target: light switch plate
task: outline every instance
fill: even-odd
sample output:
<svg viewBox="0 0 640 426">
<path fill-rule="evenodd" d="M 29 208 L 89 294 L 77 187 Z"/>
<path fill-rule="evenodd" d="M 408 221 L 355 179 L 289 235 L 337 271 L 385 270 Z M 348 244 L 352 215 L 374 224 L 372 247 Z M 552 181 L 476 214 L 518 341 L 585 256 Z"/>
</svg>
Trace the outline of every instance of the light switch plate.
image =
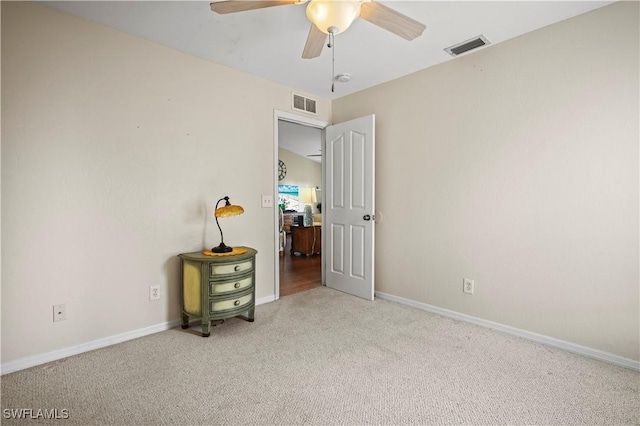
<svg viewBox="0 0 640 426">
<path fill-rule="evenodd" d="M 262 195 L 262 207 L 265 208 L 272 208 L 273 206 L 273 199 L 272 195 Z"/>
</svg>

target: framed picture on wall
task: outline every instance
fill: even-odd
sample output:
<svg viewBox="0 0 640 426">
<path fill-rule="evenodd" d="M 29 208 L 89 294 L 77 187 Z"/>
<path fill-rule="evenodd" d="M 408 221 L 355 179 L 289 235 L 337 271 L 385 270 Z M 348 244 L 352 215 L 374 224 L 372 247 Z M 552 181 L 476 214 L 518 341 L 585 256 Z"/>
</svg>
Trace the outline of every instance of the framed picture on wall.
<svg viewBox="0 0 640 426">
<path fill-rule="evenodd" d="M 284 204 L 284 211 L 298 211 L 299 203 L 299 185 L 278 185 L 278 200 L 279 204 Z"/>
</svg>

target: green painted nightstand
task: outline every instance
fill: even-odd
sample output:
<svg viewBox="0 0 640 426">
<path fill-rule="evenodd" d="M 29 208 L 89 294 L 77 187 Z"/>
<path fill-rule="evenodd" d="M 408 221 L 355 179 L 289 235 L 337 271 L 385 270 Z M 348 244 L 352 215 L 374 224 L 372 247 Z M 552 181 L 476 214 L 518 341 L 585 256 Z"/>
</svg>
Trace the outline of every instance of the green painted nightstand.
<svg viewBox="0 0 640 426">
<path fill-rule="evenodd" d="M 255 258 L 257 250 L 247 247 L 240 247 L 248 251 L 244 254 L 220 256 L 211 256 L 198 252 L 180 254 L 182 269 L 182 275 L 180 292 L 181 296 L 181 324 L 183 329 L 189 328 L 189 317 L 200 317 L 202 321 L 202 329 L 203 337 L 209 337 L 211 320 L 229 318 L 239 316 L 250 322 L 254 322 L 255 304 Z M 246 312 L 246 316 L 240 315 Z"/>
</svg>

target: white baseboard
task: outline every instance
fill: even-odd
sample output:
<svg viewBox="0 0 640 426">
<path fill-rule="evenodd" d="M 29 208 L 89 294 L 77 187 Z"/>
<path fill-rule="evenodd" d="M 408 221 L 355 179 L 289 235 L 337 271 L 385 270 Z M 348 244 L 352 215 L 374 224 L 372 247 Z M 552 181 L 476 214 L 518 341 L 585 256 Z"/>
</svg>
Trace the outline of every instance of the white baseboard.
<svg viewBox="0 0 640 426">
<path fill-rule="evenodd" d="M 416 308 L 442 316 L 488 328 L 531 341 L 557 348 L 573 353 L 633 370 L 640 371 L 640 362 L 602 351 L 543 335 L 523 330 L 464 314 L 404 298 L 381 292 L 375 292 L 376 297 Z"/>
<path fill-rule="evenodd" d="M 630 369 L 640 371 L 640 362 L 598 350 L 508 326 L 464 314 L 381 292 L 375 292 L 377 297 L 423 310 L 439 315 L 485 327 L 528 340 L 554 347 L 584 356 Z M 51 352 L 23 358 L 0 365 L 0 375 L 3 375 L 93 350 L 171 329 L 181 324 L 179 319 L 123 333 Z M 257 305 L 268 303 L 275 301 L 275 294 L 255 300 Z"/>
<path fill-rule="evenodd" d="M 180 325 L 181 320 L 175 320 L 135 330 L 81 344 L 42 354 L 23 358 L 17 360 L 2 364 L 0 370 L 2 375 L 10 373 L 60 359 L 101 348 L 167 330 Z"/>
<path fill-rule="evenodd" d="M 171 329 L 181 324 L 181 319 L 175 320 L 135 330 L 81 344 L 42 354 L 23 358 L 0 365 L 0 375 L 3 375 L 50 362 L 119 343 Z M 271 302 L 275 300 L 275 295 L 256 299 L 256 305 L 259 305 Z M 194 322 L 200 321 L 197 317 Z"/>
<path fill-rule="evenodd" d="M 275 301 L 275 295 L 270 295 L 270 296 L 259 298 L 261 299 L 256 299 L 256 306 L 259 305 L 269 303 Z"/>
</svg>

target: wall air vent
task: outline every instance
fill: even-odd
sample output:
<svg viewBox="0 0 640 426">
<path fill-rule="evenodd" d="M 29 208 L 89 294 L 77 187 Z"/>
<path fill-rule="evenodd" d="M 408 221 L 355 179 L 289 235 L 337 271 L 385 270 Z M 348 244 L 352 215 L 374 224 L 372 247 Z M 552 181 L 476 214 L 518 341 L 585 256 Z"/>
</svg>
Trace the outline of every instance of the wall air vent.
<svg viewBox="0 0 640 426">
<path fill-rule="evenodd" d="M 467 52 L 478 48 L 487 45 L 491 44 L 488 40 L 483 34 L 479 36 L 474 38 L 450 47 L 443 49 L 449 54 L 454 57 Z"/>
<path fill-rule="evenodd" d="M 305 97 L 294 93 L 292 96 L 292 109 L 309 113 L 313 114 L 317 114 L 316 107 L 316 100 Z"/>
</svg>

